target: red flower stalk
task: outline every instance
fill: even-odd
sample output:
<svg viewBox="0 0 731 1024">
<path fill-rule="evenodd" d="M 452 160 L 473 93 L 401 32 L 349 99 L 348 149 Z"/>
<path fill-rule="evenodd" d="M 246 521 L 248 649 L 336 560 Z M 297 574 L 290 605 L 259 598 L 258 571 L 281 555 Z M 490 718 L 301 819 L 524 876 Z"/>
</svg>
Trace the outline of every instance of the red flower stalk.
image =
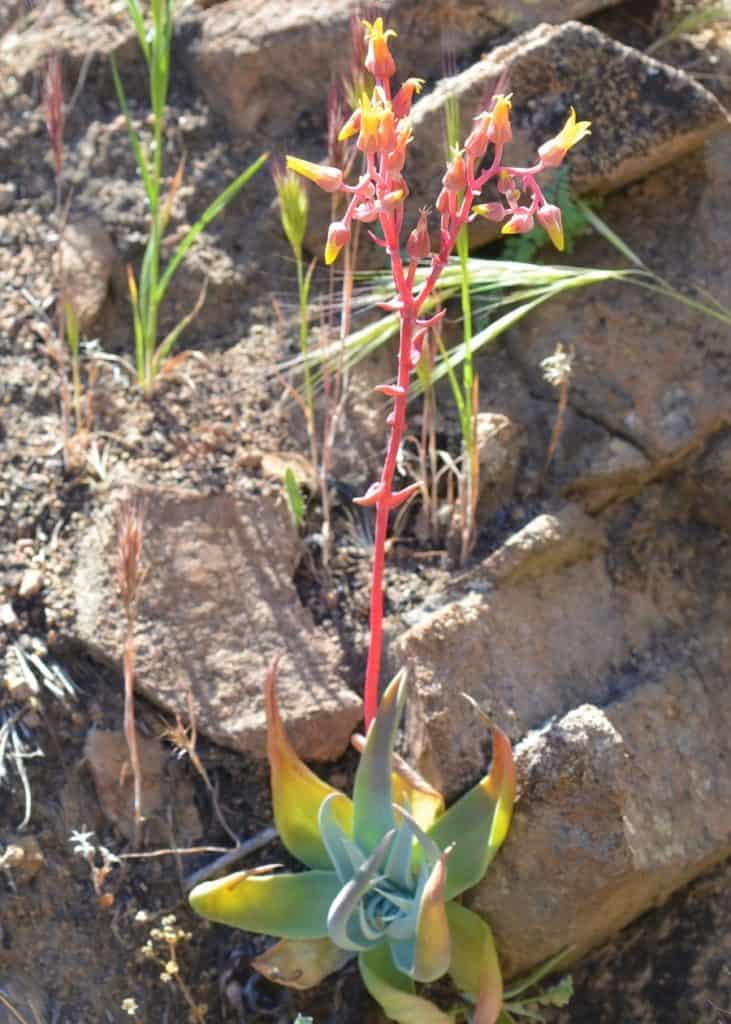
<svg viewBox="0 0 731 1024">
<path fill-rule="evenodd" d="M 440 218 L 438 251 L 431 253 L 425 210 L 406 241 L 406 261 L 401 246 L 405 202 L 409 189 L 402 175 L 411 131 L 409 116 L 412 97 L 422 83 L 409 78 L 392 99 L 391 79 L 396 68 L 388 46 L 394 31 L 385 31 L 381 17 L 366 23 L 366 67 L 376 80 L 370 96 L 364 91 L 356 109 L 339 134 L 342 139 L 358 134 L 357 147 L 362 154 L 362 172 L 356 184 L 348 185 L 336 167 L 316 165 L 288 156 L 288 166 L 330 192 L 343 192 L 349 200 L 344 215 L 330 227 L 325 261 L 333 262 L 349 236 L 352 222 L 379 223 L 381 234 L 369 233 L 373 241 L 385 250 L 390 262 L 395 296 L 385 307 L 397 313 L 401 321 L 397 381 L 376 389 L 394 401 L 388 420 L 389 438 L 381 476 L 356 503 L 375 507 L 376 515 L 370 617 L 371 632 L 364 697 L 366 730 L 376 715 L 382 644 L 383 581 L 389 513 L 422 487 L 418 483 L 394 492 L 393 480 L 405 425 L 410 374 L 419 359 L 426 334 L 442 314 L 424 319 L 419 316 L 450 257 L 461 228 L 477 213 L 497 221 L 505 219 L 504 233 L 529 231 L 536 215 L 556 241 L 560 236 L 560 212 L 548 205 L 535 179 L 545 166 L 557 166 L 569 148 L 588 132 L 588 122 L 576 123 L 574 111 L 560 134 L 540 148 L 538 163 L 528 168 L 503 166 L 503 148 L 511 140 L 510 96 L 496 95 L 489 108 L 478 115 L 463 150 L 456 150 L 449 160 L 435 205 Z M 473 201 L 491 180 L 501 177 L 500 200 L 473 209 Z M 429 272 L 416 284 L 416 274 L 419 261 L 430 259 Z M 480 166 L 491 147 L 492 158 L 483 170 Z"/>
</svg>

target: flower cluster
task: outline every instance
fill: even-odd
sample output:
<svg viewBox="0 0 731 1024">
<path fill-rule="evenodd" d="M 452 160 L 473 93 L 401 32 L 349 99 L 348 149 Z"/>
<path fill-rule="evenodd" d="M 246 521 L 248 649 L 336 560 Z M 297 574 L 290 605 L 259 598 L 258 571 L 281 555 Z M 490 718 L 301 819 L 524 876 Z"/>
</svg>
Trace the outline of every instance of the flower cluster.
<svg viewBox="0 0 731 1024">
<path fill-rule="evenodd" d="M 426 335 L 441 316 L 418 319 L 451 255 L 461 228 L 476 215 L 501 223 L 505 235 L 531 231 L 537 218 L 559 250 L 564 247 L 560 208 L 547 202 L 536 179 L 545 168 L 558 168 L 569 149 L 589 133 L 589 121 L 577 122 L 573 108 L 562 131 L 539 148 L 537 162 L 531 167 L 514 167 L 503 163 L 504 148 L 512 139 L 511 96 L 495 95 L 489 107 L 478 114 L 463 147 L 452 152 L 435 205 L 439 220 L 438 247 L 433 252 L 427 210 L 421 210 L 417 223 L 406 239 L 406 261 L 401 248 L 405 201 L 410 190 L 403 173 L 412 131 L 410 115 L 413 99 L 423 84 L 420 79 L 408 78 L 394 94 L 391 82 L 396 70 L 388 42 L 394 31 L 385 31 L 381 17 L 365 23 L 367 48 L 365 67 L 375 81 L 371 93 L 363 92 L 356 107 L 340 132 L 340 140 L 354 137 L 362 158 L 362 171 L 355 184 L 348 184 L 341 169 L 288 156 L 287 167 L 311 180 L 328 193 L 342 193 L 349 199 L 343 216 L 330 225 L 325 252 L 326 263 L 332 263 L 349 240 L 354 221 L 380 226 L 380 235 L 369 229 L 370 238 L 384 249 L 390 261 L 395 296 L 386 308 L 397 313 L 401 324 L 397 383 L 382 385 L 378 390 L 393 400 L 394 408 L 387 421 L 391 432 L 381 477 L 357 503 L 376 507 L 371 614 L 371 632 L 365 690 L 365 720 L 368 727 L 376 713 L 382 641 L 382 594 L 385 544 L 389 513 L 422 487 L 418 483 L 394 493 L 392 483 L 406 417 L 406 402 L 411 371 L 419 362 Z M 472 205 L 491 181 L 495 184 L 500 200 Z M 428 271 L 417 280 L 417 267 L 420 261 L 430 260 Z"/>
</svg>

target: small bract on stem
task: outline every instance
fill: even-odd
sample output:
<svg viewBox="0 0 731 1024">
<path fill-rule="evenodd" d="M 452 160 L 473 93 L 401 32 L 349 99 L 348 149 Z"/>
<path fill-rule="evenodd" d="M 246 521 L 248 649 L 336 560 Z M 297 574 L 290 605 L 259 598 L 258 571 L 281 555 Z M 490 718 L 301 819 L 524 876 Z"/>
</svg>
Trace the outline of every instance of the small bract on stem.
<svg viewBox="0 0 731 1024">
<path fill-rule="evenodd" d="M 432 251 L 426 212 L 422 212 L 402 251 L 406 199 L 410 190 L 403 174 L 408 146 L 412 138 L 410 114 L 413 97 L 423 84 L 417 79 L 407 79 L 395 93 L 391 85 L 396 68 L 388 46 L 393 30 L 385 31 L 381 17 L 371 23 L 366 23 L 367 52 L 364 67 L 374 78 L 372 93 L 362 92 L 357 107 L 340 132 L 341 140 L 357 134 L 357 147 L 362 155 L 362 170 L 355 184 L 348 184 L 341 169 L 288 156 L 288 167 L 315 182 L 328 193 L 344 193 L 349 202 L 341 218 L 330 224 L 325 252 L 326 263 L 333 263 L 350 238 L 355 222 L 377 225 L 381 234 L 369 229 L 370 238 L 387 253 L 395 295 L 385 308 L 399 314 L 400 330 L 397 381 L 376 388 L 394 402 L 388 419 L 389 437 L 380 479 L 356 502 L 376 509 L 370 620 L 371 634 L 365 684 L 365 720 L 367 729 L 376 714 L 382 648 L 383 580 L 389 514 L 422 487 L 419 482 L 394 492 L 393 481 L 406 420 L 406 409 L 411 373 L 419 361 L 428 332 L 443 317 L 443 312 L 422 319 L 421 314 L 453 252 L 460 230 L 476 215 L 502 223 L 504 235 L 528 232 L 537 218 L 560 250 L 563 244 L 560 209 L 547 202 L 536 179 L 545 168 L 559 166 L 568 150 L 589 132 L 589 122 L 577 122 L 573 109 L 561 133 L 540 147 L 536 164 L 523 168 L 503 163 L 504 148 L 511 139 L 511 96 L 495 95 L 488 110 L 480 112 L 462 148 L 452 151 L 435 204 L 439 219 L 437 250 Z M 500 200 L 476 205 L 474 201 L 491 181 L 496 183 Z M 429 273 L 417 284 L 415 279 L 420 261 L 430 260 Z"/>
</svg>

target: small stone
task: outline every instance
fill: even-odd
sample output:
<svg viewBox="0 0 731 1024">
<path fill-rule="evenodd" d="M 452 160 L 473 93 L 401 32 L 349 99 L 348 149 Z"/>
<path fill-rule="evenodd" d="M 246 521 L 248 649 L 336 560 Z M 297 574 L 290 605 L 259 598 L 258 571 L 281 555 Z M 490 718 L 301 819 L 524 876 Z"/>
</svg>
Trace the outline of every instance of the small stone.
<svg viewBox="0 0 731 1024">
<path fill-rule="evenodd" d="M 24 600 L 28 600 L 38 595 L 44 587 L 45 583 L 44 577 L 40 570 L 36 568 L 29 568 L 24 573 L 18 588 L 18 596 Z"/>
<path fill-rule="evenodd" d="M 19 622 L 12 605 L 10 602 L 6 602 L 0 605 L 0 624 L 6 628 L 14 630 L 19 627 Z"/>
<path fill-rule="evenodd" d="M 0 213 L 6 213 L 12 206 L 15 200 L 16 194 L 16 185 L 13 182 L 0 184 Z"/>
</svg>

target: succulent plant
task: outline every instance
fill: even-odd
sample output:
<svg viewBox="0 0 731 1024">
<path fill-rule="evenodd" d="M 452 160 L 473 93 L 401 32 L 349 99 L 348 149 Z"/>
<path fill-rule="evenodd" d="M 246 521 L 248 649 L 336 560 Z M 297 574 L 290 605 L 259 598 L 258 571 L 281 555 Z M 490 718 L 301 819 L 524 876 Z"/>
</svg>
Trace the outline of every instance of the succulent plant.
<svg viewBox="0 0 731 1024">
<path fill-rule="evenodd" d="M 449 972 L 457 988 L 475 1004 L 473 1024 L 495 1024 L 502 1007 L 502 979 L 492 935 L 486 921 L 454 900 L 480 880 L 507 834 L 516 786 L 510 740 L 494 728 L 492 772 L 446 811 L 443 797 L 393 752 L 406 695 L 406 676 L 401 671 L 386 689 L 366 739 L 353 738 L 361 751 L 352 800 L 320 779 L 299 759 L 286 735 L 277 704 L 273 669 L 266 683 L 268 742 L 275 822 L 286 848 L 311 869 L 301 873 L 276 872 L 270 867 L 241 872 L 196 886 L 189 896 L 193 909 L 206 918 L 250 931 L 277 936 L 282 940 L 253 962 L 255 967 L 273 981 L 299 988 L 311 987 L 356 954 L 363 982 L 388 1016 L 403 1024 L 446 1024 L 453 1018 L 416 992 L 414 982 L 432 982 Z"/>
</svg>

